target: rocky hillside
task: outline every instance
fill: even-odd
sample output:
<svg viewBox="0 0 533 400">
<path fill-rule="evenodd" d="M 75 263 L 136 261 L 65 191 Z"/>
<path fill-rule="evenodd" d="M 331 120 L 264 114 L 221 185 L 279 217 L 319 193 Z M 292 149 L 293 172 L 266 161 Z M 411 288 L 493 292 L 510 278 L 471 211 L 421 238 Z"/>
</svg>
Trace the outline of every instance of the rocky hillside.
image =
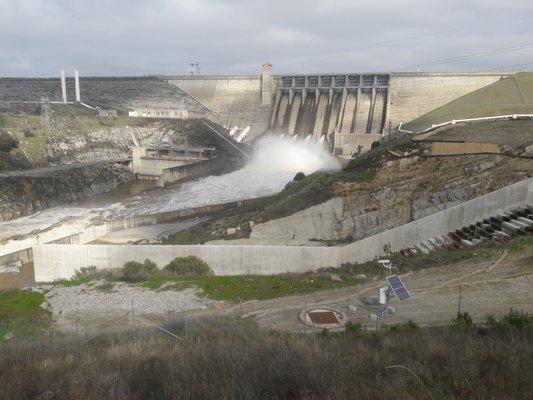
<svg viewBox="0 0 533 400">
<path fill-rule="evenodd" d="M 0 174 L 0 222 L 9 220 L 51 207 L 91 197 L 98 194 L 107 192 L 116 188 L 123 183 L 133 180 L 134 176 L 125 165 L 111 163 L 88 163 L 71 166 L 60 170 L 45 168 L 23 174 L 11 173 Z"/>
<path fill-rule="evenodd" d="M 367 182 L 355 181 L 339 181 L 332 186 L 332 198 L 325 202 L 298 212 L 283 218 L 256 225 L 251 232 L 251 238 L 279 238 L 299 240 L 354 241 L 412 221 L 458 204 L 533 175 L 533 160 L 519 159 L 498 155 L 473 155 L 457 157 L 437 157 L 427 158 L 414 148 L 406 157 L 386 161 L 376 172 L 373 178 Z"/>
<path fill-rule="evenodd" d="M 313 240 L 328 242 L 351 242 L 400 225 L 474 198 L 533 175 L 533 160 L 511 155 L 494 155 L 490 154 L 437 157 L 430 157 L 426 144 L 413 142 L 408 138 L 402 138 L 397 141 L 382 145 L 351 161 L 345 170 L 337 173 L 315 173 L 300 181 L 291 183 L 285 190 L 274 196 L 249 201 L 244 205 L 229 212 L 213 216 L 211 220 L 169 239 L 169 243 L 200 243 L 211 240 L 253 238 L 255 242 L 263 241 L 268 244 L 273 241 L 300 244 Z"/>
<path fill-rule="evenodd" d="M 67 107 L 58 107 L 54 113 L 52 130 L 44 130 L 41 126 L 40 116 L 30 113 L 16 115 L 12 113 L 0 115 L 0 130 L 7 133 L 19 141 L 18 157 L 19 161 L 10 168 L 8 163 L 0 163 L 0 170 L 13 170 L 27 164 L 26 168 L 33 166 L 40 167 L 76 162 L 98 161 L 130 157 L 133 144 L 132 133 L 138 137 L 143 145 L 158 144 L 164 136 L 176 142 L 185 143 L 194 146 L 204 146 L 215 147 L 218 151 L 227 155 L 234 154 L 235 148 L 204 125 L 201 119 L 183 120 L 164 120 L 122 117 L 103 118 L 88 114 L 82 109 L 69 106 Z M 219 131 L 223 129 L 212 123 Z"/>
</svg>

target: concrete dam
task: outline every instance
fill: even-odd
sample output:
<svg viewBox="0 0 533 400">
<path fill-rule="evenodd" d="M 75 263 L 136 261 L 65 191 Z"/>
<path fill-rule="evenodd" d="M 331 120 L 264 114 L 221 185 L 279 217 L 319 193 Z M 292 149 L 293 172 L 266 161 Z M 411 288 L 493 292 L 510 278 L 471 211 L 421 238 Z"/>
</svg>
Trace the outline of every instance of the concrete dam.
<svg viewBox="0 0 533 400">
<path fill-rule="evenodd" d="M 327 140 L 338 155 L 360 153 L 384 133 L 389 90 L 389 75 L 374 75 L 329 75 L 307 76 L 282 76 L 273 107 L 270 125 L 270 131 L 286 133 L 305 137 L 309 135 L 317 139 L 326 136 Z"/>
<path fill-rule="evenodd" d="M 368 150 L 373 142 L 398 128 L 399 124 L 408 122 L 451 101 L 497 81 L 506 76 L 498 73 L 353 73 L 273 75 L 272 64 L 263 64 L 262 74 L 253 76 L 167 76 L 100 78 L 80 77 L 81 101 L 96 107 L 116 110 L 134 117 L 165 118 L 206 118 L 225 126 L 251 127 L 243 141 L 250 141 L 268 131 L 302 137 L 323 138 L 333 153 L 346 157 Z M 59 79 L 0 78 L 0 108 L 23 102 L 38 103 L 43 96 L 61 104 L 61 88 Z M 73 100 L 73 79 L 66 77 L 66 98 Z"/>
</svg>

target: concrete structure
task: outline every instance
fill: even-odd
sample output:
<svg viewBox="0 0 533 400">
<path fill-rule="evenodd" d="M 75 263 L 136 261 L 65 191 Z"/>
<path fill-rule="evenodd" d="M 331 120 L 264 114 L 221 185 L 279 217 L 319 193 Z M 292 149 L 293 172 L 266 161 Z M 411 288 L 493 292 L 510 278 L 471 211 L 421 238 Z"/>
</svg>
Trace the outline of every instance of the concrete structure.
<svg viewBox="0 0 533 400">
<path fill-rule="evenodd" d="M 251 126 L 251 131 L 249 137 L 250 139 L 268 131 L 271 109 L 271 104 L 262 104 L 267 101 L 268 86 L 262 84 L 262 76 L 256 76 L 194 76 L 172 77 L 160 77 L 188 94 L 206 107 L 211 112 L 208 118 L 224 126 L 232 126 L 237 125 L 242 127 Z M 265 75 L 264 81 L 268 82 L 269 78 Z M 265 96 L 263 96 L 263 86 L 265 90 Z M 264 73 L 268 73 L 268 67 Z M 272 81 L 274 86 L 274 77 Z"/>
<path fill-rule="evenodd" d="M 401 122 L 406 123 L 422 115 L 469 93 L 473 91 L 489 85 L 508 75 L 495 73 L 393 73 L 391 77 L 389 107 L 389 111 L 386 123 L 386 130 L 390 131 L 396 128 Z"/>
<path fill-rule="evenodd" d="M 480 143 L 458 142 L 433 142 L 431 145 L 431 155 L 434 156 L 460 155 L 471 154 L 501 154 L 500 149 L 498 144 L 490 143 Z"/>
<path fill-rule="evenodd" d="M 189 110 L 185 109 L 157 109 L 151 108 L 149 109 L 145 108 L 137 109 L 129 112 L 129 116 L 132 117 L 155 118 L 166 118 L 181 119 L 185 119 L 189 118 Z"/>
<path fill-rule="evenodd" d="M 104 110 L 100 109 L 99 111 L 98 109 L 98 116 L 103 117 L 117 117 L 117 110 Z"/>
<path fill-rule="evenodd" d="M 152 147 L 134 146 L 132 149 L 132 172 L 137 175 L 139 179 L 145 179 L 158 180 L 162 175 L 164 170 L 183 166 L 201 161 L 212 159 L 215 149 L 213 148 L 200 148 L 178 147 Z M 171 173 L 166 179 L 167 183 L 171 181 Z"/>
<path fill-rule="evenodd" d="M 312 135 L 317 139 L 325 135 L 336 155 L 349 155 L 363 152 L 370 148 L 373 141 L 379 140 L 384 132 L 388 100 L 390 75 L 386 74 L 345 74 L 341 75 L 308 75 L 282 76 L 279 82 L 270 123 L 271 131 L 303 136 Z"/>
<path fill-rule="evenodd" d="M 62 101 L 65 105 L 67 102 L 67 98 L 66 85 L 64 69 L 60 71 L 61 89 L 62 97 Z"/>
<path fill-rule="evenodd" d="M 81 98 L 79 80 L 79 74 L 77 70 L 74 71 L 75 87 L 75 94 L 76 102 L 81 102 Z"/>
<path fill-rule="evenodd" d="M 161 77 L 184 91 L 211 110 L 211 118 L 222 125 L 251 126 L 253 138 L 269 129 L 275 132 L 303 136 L 312 135 L 316 138 L 326 136 L 333 152 L 347 156 L 368 150 L 373 142 L 397 128 L 401 122 L 408 122 L 465 94 L 495 82 L 506 75 L 489 73 L 365 73 L 298 75 L 272 75 L 272 66 L 268 63 L 263 66 L 263 75 L 243 77 L 211 76 Z"/>
<path fill-rule="evenodd" d="M 162 187 L 179 182 L 196 179 L 202 177 L 212 175 L 216 173 L 220 173 L 230 168 L 231 164 L 225 156 L 216 156 L 218 157 L 195 162 L 163 169 L 158 179 L 156 186 Z"/>
<path fill-rule="evenodd" d="M 273 80 L 272 71 L 272 64 L 266 62 L 263 66 L 263 71 L 261 77 L 261 97 L 263 106 L 272 106 L 272 101 Z"/>
<path fill-rule="evenodd" d="M 84 101 L 92 106 L 107 109 L 123 108 L 131 110 L 131 116 L 163 118 L 208 118 L 222 125 L 231 126 L 252 127 L 245 140 L 249 141 L 270 129 L 280 133 L 327 138 L 332 150 L 341 155 L 347 156 L 367 150 L 372 143 L 399 126 L 466 94 L 495 82 L 506 75 L 491 73 L 357 73 L 299 75 L 273 75 L 272 64 L 266 63 L 260 76 L 170 76 L 114 78 L 85 78 L 76 85 L 76 100 L 78 100 L 80 84 L 84 94 Z M 56 102 L 60 96 L 65 103 L 67 95 L 72 95 L 62 82 L 60 95 L 56 79 L 0 78 L 0 102 L 39 101 L 44 96 Z"/>
<path fill-rule="evenodd" d="M 72 245 L 50 244 L 33 246 L 33 253 L 36 281 L 52 281 L 56 279 L 70 278 L 78 268 L 93 265 L 99 268 L 110 268 L 119 267 L 129 260 L 141 261 L 148 258 L 163 266 L 176 257 L 195 255 L 206 261 L 217 275 L 297 273 L 317 270 L 324 267 L 335 267 L 345 263 L 360 263 L 368 261 L 385 254 L 384 246 L 395 252 L 473 224 L 499 213 L 533 201 L 533 178 L 530 178 L 401 226 L 341 247 L 270 246 L 222 245 L 152 246 L 118 245 Z"/>
</svg>

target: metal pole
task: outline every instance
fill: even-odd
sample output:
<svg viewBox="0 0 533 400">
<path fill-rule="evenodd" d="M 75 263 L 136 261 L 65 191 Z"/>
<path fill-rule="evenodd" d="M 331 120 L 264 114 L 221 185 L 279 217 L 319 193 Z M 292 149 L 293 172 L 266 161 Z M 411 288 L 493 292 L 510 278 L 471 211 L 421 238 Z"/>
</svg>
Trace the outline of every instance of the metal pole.
<svg viewBox="0 0 533 400">
<path fill-rule="evenodd" d="M 461 308 L 462 296 L 462 287 L 463 286 L 459 285 L 459 291 L 458 308 L 458 316 L 461 312 Z"/>
<path fill-rule="evenodd" d="M 135 334 L 135 319 L 134 310 L 133 299 L 131 299 L 131 310 L 132 326 L 132 330 L 134 336 Z"/>
<path fill-rule="evenodd" d="M 79 329 L 78 324 L 78 319 L 77 317 L 75 322 L 76 326 L 76 332 L 78 347 L 80 347 Z"/>
<path fill-rule="evenodd" d="M 306 331 L 308 328 L 308 326 L 306 322 L 307 320 L 307 296 L 305 293 L 304 298 L 304 324 Z"/>
</svg>

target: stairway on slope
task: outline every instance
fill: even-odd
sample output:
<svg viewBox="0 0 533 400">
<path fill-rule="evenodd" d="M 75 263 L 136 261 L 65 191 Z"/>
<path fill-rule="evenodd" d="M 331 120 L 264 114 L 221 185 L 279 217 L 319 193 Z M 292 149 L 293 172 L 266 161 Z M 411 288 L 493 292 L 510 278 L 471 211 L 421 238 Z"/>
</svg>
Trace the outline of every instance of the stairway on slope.
<svg viewBox="0 0 533 400">
<path fill-rule="evenodd" d="M 483 220 L 458 230 L 449 233 L 445 235 L 433 238 L 401 250 L 403 255 L 428 254 L 434 251 L 443 250 L 447 250 L 464 247 L 471 247 L 487 241 L 493 241 L 497 242 L 508 241 L 515 237 L 533 234 L 533 204 L 526 204 L 508 211 L 503 211 L 492 217 Z"/>
</svg>

